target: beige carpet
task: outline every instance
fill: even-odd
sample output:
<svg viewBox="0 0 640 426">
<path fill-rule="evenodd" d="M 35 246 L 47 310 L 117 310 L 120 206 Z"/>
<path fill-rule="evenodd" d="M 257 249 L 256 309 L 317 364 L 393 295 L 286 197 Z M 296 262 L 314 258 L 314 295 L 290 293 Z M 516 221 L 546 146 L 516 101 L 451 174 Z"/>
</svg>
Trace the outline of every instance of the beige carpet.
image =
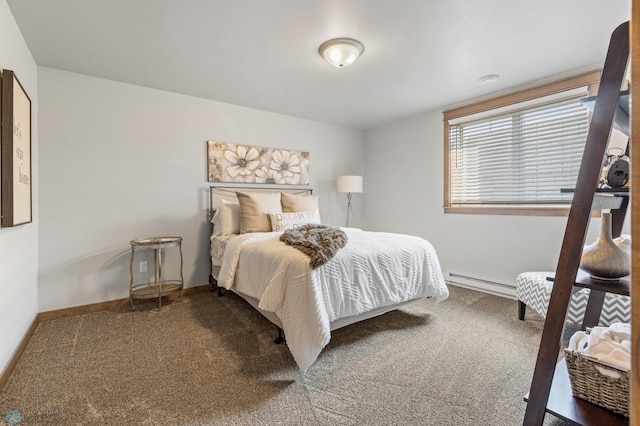
<svg viewBox="0 0 640 426">
<path fill-rule="evenodd" d="M 215 425 L 521 425 L 525 407 L 522 397 L 528 391 L 542 328 L 542 319 L 529 311 L 527 321 L 518 321 L 516 301 L 450 286 L 451 298 L 438 304 L 431 300 L 419 301 L 394 312 L 335 331 L 332 340 L 305 375 L 299 372 L 286 346 L 273 344 L 275 328 L 241 299 L 231 294 L 221 298 L 205 292 L 156 309 L 153 304 L 140 305 L 137 312 L 123 310 L 98 313 L 40 323 L 0 398 L 0 420 L 10 410 L 20 410 L 22 424 Z M 547 424 L 561 424 L 552 419 Z"/>
</svg>

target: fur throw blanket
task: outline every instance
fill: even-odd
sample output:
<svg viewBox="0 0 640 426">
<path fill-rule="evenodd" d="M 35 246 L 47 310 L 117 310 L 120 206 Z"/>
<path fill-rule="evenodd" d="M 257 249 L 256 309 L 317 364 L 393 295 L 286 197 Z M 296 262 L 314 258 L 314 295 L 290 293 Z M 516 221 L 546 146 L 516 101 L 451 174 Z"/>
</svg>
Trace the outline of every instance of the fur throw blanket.
<svg viewBox="0 0 640 426">
<path fill-rule="evenodd" d="M 339 249 L 344 247 L 348 240 L 347 236 L 343 231 L 336 227 L 331 227 L 326 225 L 309 224 L 293 229 L 288 229 L 281 235 L 280 240 L 303 252 L 311 258 L 309 263 L 312 269 L 319 267 L 333 258 Z"/>
</svg>

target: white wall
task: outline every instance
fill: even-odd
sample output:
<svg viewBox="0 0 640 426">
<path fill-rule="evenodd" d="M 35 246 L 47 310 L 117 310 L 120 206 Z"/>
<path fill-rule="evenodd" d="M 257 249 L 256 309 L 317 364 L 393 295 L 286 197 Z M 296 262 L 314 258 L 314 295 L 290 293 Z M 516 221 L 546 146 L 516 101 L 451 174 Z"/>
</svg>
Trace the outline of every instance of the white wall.
<svg viewBox="0 0 640 426">
<path fill-rule="evenodd" d="M 454 214 L 443 214 L 443 128 L 442 113 L 437 111 L 423 114 L 392 125 L 366 132 L 366 196 L 365 201 L 366 211 L 365 224 L 368 229 L 414 234 L 425 238 L 433 244 L 438 252 L 443 269 L 449 272 L 514 287 L 517 274 L 527 271 L 555 271 L 567 217 L 555 217 Z M 587 242 L 595 241 L 600 225 L 600 219 L 592 219 Z"/>
<path fill-rule="evenodd" d="M 0 228 L 0 372 L 5 369 L 11 357 L 37 315 L 38 309 L 37 279 L 38 259 L 38 114 L 37 68 L 35 62 L 21 34 L 6 2 L 2 0 L 0 4 L 0 67 L 14 71 L 30 98 L 32 106 L 32 174 L 33 222 L 12 228 Z"/>
<path fill-rule="evenodd" d="M 230 142 L 310 151 L 310 184 L 320 199 L 323 222 L 340 224 L 345 217 L 346 197 L 335 192 L 335 179 L 339 174 L 363 174 L 364 132 L 237 106 L 45 68 L 39 68 L 41 149 L 40 153 L 41 205 L 39 289 L 40 311 L 45 311 L 128 297 L 129 279 L 130 239 L 160 235 L 183 236 L 184 272 L 187 287 L 207 284 L 209 271 L 208 246 L 206 159 L 206 141 L 213 139 Z M 180 78 L 189 78 L 187 70 Z"/>
</svg>

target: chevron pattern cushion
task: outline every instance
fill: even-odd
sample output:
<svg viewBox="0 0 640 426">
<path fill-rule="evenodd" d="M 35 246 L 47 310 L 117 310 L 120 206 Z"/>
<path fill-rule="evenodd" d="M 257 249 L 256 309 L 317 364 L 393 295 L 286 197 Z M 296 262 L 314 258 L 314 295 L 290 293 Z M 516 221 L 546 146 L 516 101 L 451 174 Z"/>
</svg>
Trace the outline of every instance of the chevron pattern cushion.
<svg viewBox="0 0 640 426">
<path fill-rule="evenodd" d="M 518 275 L 516 282 L 516 294 L 519 301 L 523 302 L 528 306 L 545 317 L 551 293 L 553 282 L 546 279 L 547 276 L 552 276 L 553 272 L 526 272 Z M 615 322 L 630 322 L 631 308 L 631 302 L 629 297 L 607 293 L 599 321 L 599 326 L 608 326 Z M 589 289 L 580 289 L 572 295 L 567 314 L 567 322 L 581 324 L 589 297 Z"/>
</svg>

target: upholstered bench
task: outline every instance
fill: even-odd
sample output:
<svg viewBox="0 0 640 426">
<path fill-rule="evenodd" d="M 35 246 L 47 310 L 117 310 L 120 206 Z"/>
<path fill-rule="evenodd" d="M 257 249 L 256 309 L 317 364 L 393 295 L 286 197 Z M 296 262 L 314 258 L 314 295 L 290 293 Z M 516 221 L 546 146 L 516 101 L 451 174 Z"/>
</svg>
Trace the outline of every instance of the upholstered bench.
<svg viewBox="0 0 640 426">
<path fill-rule="evenodd" d="M 526 272 L 518 275 L 516 282 L 516 293 L 519 304 L 518 316 L 520 320 L 524 320 L 526 306 L 546 317 L 548 306 L 553 285 L 553 281 L 546 280 L 548 276 L 553 276 L 554 272 Z M 607 292 L 599 320 L 599 326 L 607 326 L 615 322 L 630 322 L 631 314 L 631 302 L 629 297 L 608 293 Z M 583 319 L 589 296 L 590 289 L 574 287 L 566 318 L 567 322 L 581 324 Z"/>
</svg>

